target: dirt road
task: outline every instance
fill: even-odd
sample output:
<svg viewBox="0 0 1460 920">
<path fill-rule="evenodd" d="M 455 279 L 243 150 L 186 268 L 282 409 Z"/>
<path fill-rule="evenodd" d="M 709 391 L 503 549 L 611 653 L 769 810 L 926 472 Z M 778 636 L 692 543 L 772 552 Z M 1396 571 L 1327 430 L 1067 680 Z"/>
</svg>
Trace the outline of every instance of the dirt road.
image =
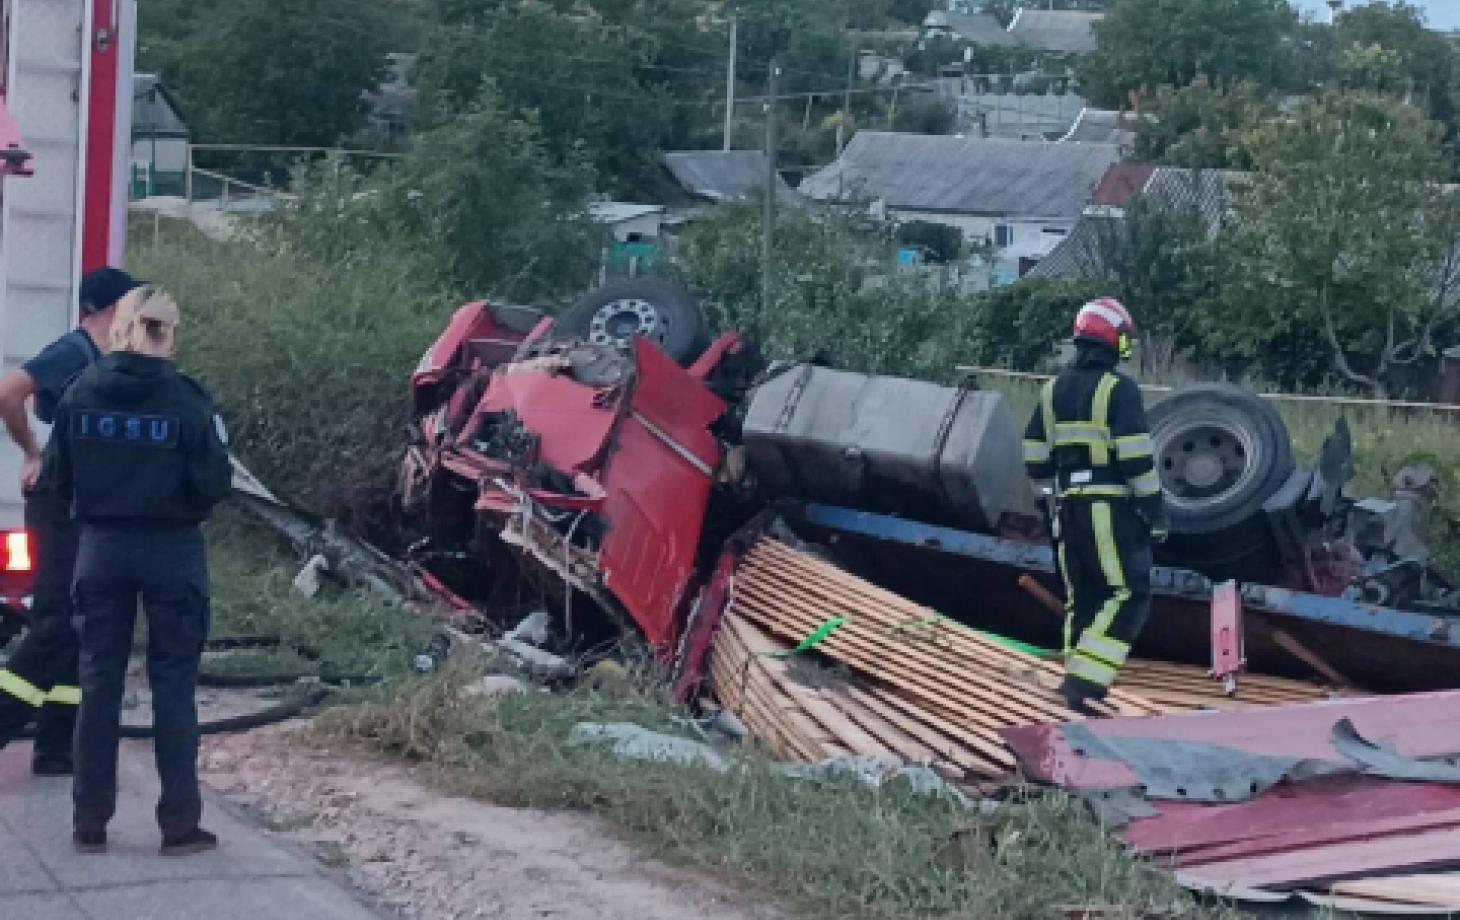
<svg viewBox="0 0 1460 920">
<path fill-rule="evenodd" d="M 269 829 L 311 850 L 326 863 L 345 870 L 356 884 L 405 916 L 427 920 L 486 917 L 519 920 L 554 917 L 563 920 L 772 920 L 780 915 L 712 879 L 642 858 L 589 817 L 496 807 L 432 792 L 397 765 L 321 750 L 302 739 L 297 725 L 206 739 L 202 762 L 206 782 L 254 815 Z"/>
</svg>

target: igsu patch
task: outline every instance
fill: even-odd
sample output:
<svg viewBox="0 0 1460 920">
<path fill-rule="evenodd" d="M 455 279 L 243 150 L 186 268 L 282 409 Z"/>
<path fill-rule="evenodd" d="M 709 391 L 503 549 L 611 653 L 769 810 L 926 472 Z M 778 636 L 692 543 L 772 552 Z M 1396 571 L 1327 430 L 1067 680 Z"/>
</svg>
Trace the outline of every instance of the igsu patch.
<svg viewBox="0 0 1460 920">
<path fill-rule="evenodd" d="M 165 449 L 176 448 L 179 442 L 181 423 L 177 416 L 151 415 L 112 411 L 78 410 L 72 415 L 71 434 L 73 439 L 113 443 L 123 445 Z"/>
</svg>

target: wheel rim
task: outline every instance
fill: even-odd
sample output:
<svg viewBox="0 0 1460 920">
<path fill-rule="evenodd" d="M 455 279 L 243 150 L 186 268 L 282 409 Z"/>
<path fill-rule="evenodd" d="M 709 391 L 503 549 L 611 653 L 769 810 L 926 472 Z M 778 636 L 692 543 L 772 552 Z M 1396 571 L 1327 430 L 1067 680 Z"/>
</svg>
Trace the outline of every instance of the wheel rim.
<svg viewBox="0 0 1460 920">
<path fill-rule="evenodd" d="M 588 340 L 596 344 L 613 344 L 626 347 L 636 334 L 662 344 L 667 332 L 667 322 L 656 307 L 647 301 L 635 298 L 625 298 L 606 303 L 593 314 L 589 324 Z"/>
<path fill-rule="evenodd" d="M 1157 468 L 1168 503 L 1196 512 L 1214 507 L 1230 495 L 1245 489 L 1257 474 L 1256 455 L 1259 450 L 1250 432 L 1213 418 L 1188 420 L 1176 428 L 1163 434 L 1157 446 Z"/>
</svg>

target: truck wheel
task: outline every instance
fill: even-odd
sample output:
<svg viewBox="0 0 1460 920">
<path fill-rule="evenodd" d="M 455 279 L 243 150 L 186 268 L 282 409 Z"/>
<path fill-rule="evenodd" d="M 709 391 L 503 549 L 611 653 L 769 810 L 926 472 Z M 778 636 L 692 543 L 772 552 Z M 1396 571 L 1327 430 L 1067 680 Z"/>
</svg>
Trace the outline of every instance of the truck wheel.
<svg viewBox="0 0 1460 920">
<path fill-rule="evenodd" d="M 1152 406 L 1149 411 L 1156 464 L 1170 518 L 1173 539 L 1178 535 L 1211 535 L 1237 528 L 1262 513 L 1263 503 L 1283 486 L 1295 468 L 1289 436 L 1282 419 L 1271 405 L 1239 387 L 1225 384 L 1205 384 L 1184 388 Z"/>
<path fill-rule="evenodd" d="M 697 302 L 687 291 L 673 284 L 653 279 L 636 279 L 606 285 L 585 295 L 555 321 L 555 339 L 575 338 L 598 344 L 614 344 L 627 347 L 635 335 L 641 335 L 657 345 L 667 354 L 683 366 L 691 364 L 703 352 L 708 340 L 706 319 Z"/>
</svg>

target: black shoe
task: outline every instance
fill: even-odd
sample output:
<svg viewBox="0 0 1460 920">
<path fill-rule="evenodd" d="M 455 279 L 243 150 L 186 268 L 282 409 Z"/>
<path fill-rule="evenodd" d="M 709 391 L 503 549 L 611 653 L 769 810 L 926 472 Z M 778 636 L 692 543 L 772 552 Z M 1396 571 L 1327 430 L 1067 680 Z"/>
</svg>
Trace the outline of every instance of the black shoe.
<svg viewBox="0 0 1460 920">
<path fill-rule="evenodd" d="M 161 848 L 161 854 L 165 856 L 180 856 L 196 854 L 215 849 L 218 845 L 218 839 L 216 835 L 200 828 L 196 828 L 183 834 L 172 836 L 164 836 Z"/>
<path fill-rule="evenodd" d="M 73 762 L 70 756 L 35 756 L 33 760 L 32 769 L 33 775 L 41 777 L 63 777 L 73 775 Z"/>
<path fill-rule="evenodd" d="M 73 832 L 73 843 L 76 850 L 84 854 L 98 854 L 105 853 L 107 849 L 107 835 L 105 830 L 79 829 Z"/>
</svg>

